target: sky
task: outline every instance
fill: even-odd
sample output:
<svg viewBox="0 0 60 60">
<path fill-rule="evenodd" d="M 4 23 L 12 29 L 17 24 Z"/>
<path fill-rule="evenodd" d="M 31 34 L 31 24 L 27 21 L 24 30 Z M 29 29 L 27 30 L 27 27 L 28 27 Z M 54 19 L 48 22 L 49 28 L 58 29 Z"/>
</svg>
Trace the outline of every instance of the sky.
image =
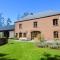
<svg viewBox="0 0 60 60">
<path fill-rule="evenodd" d="M 38 12 L 51 11 L 49 10 L 54 11 L 60 11 L 60 0 L 0 0 L 0 13 L 2 13 L 4 17 L 11 18 L 11 19 L 14 23 L 17 19 L 18 14 L 19 15 L 22 16 L 24 12 L 31 12 L 35 13 Z"/>
</svg>

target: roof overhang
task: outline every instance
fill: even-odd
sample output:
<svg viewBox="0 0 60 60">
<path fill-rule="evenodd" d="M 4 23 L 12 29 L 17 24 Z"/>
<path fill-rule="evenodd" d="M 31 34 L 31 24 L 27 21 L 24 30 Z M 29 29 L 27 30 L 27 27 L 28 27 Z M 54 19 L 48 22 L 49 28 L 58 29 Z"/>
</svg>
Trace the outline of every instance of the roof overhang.
<svg viewBox="0 0 60 60">
<path fill-rule="evenodd" d="M 60 15 L 60 13 L 58 13 L 50 15 L 39 17 L 32 18 L 28 19 L 24 19 L 23 21 L 23 19 L 20 21 L 16 21 L 15 23 L 27 21 L 38 19 L 45 18 L 49 17 L 54 16 Z"/>
</svg>

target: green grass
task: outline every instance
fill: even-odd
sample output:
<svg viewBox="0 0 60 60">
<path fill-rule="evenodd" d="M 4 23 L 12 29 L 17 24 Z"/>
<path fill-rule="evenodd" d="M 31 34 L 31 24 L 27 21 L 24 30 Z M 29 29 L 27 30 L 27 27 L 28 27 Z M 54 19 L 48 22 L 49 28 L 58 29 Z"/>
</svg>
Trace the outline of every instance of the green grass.
<svg viewBox="0 0 60 60">
<path fill-rule="evenodd" d="M 1 46 L 0 47 L 0 53 L 2 54 L 6 54 L 6 55 L 2 57 L 7 58 L 19 60 L 40 60 L 40 58 L 43 54 L 45 52 L 49 53 L 53 55 L 60 55 L 60 50 L 55 49 L 43 48 L 39 48 L 35 46 L 36 45 L 30 42 L 21 42 L 11 41 L 13 42 L 9 42 L 8 44 Z"/>
</svg>

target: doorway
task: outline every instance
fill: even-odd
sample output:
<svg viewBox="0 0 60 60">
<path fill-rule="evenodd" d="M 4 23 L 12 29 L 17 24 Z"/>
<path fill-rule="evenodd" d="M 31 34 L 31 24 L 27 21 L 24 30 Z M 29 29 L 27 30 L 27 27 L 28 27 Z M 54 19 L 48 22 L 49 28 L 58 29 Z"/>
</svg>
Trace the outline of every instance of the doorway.
<svg viewBox="0 0 60 60">
<path fill-rule="evenodd" d="M 35 36 L 36 38 L 38 34 L 42 34 L 41 33 L 40 31 L 32 31 L 31 34 L 31 40 L 35 38 Z"/>
<path fill-rule="evenodd" d="M 4 37 L 8 38 L 9 36 L 9 31 L 4 31 Z"/>
</svg>

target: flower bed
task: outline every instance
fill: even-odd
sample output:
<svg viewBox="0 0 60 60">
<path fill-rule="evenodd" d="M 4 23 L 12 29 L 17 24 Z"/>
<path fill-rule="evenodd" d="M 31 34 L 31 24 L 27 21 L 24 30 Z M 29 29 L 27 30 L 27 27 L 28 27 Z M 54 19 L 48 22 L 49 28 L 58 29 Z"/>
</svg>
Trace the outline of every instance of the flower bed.
<svg viewBox="0 0 60 60">
<path fill-rule="evenodd" d="M 41 41 L 43 42 L 40 41 L 38 45 L 40 47 L 44 47 L 42 48 L 46 47 L 55 49 L 59 48 L 60 50 L 60 41 L 58 39 L 57 41 L 53 40 L 51 41 Z"/>
</svg>

